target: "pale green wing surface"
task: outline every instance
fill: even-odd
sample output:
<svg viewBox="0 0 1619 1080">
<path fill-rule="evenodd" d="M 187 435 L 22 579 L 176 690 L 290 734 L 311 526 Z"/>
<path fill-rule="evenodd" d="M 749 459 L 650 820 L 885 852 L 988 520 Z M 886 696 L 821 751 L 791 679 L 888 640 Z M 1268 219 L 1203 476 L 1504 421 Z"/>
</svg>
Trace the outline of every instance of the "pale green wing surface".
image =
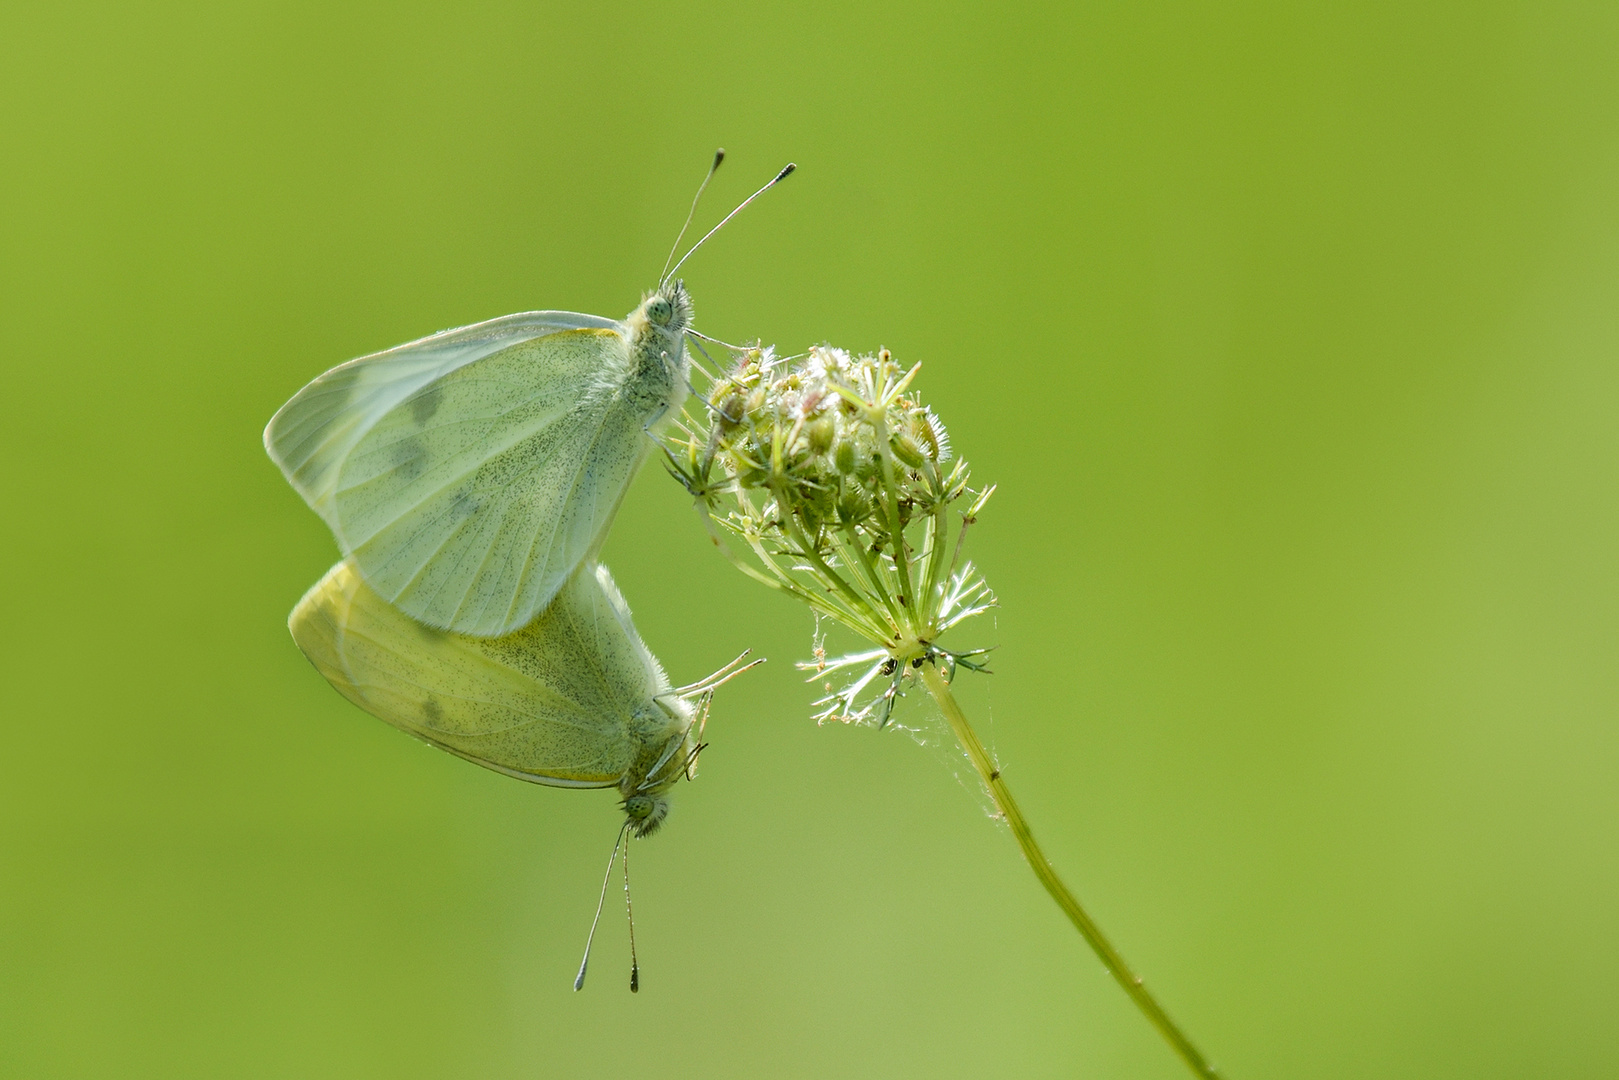
<svg viewBox="0 0 1619 1080">
<path fill-rule="evenodd" d="M 603 532 L 645 447 L 640 424 L 606 415 L 610 394 L 591 395 L 628 362 L 623 323 L 568 311 L 517 314 L 443 333 L 334 368 L 309 384 L 276 413 L 265 431 L 266 448 L 295 488 L 331 526 L 345 554 L 356 554 L 362 574 L 410 613 L 434 625 L 488 635 L 515 629 L 543 606 Z M 564 429 L 519 446 L 563 418 Z M 480 370 L 457 379 L 470 366 Z"/>
<path fill-rule="evenodd" d="M 661 664 L 645 645 L 634 625 L 628 606 L 606 566 L 594 562 L 580 571 L 579 577 L 593 577 L 595 588 L 591 590 L 590 625 L 579 622 L 578 638 L 589 645 L 600 659 L 604 679 L 621 685 L 627 690 L 633 684 L 638 701 L 645 703 L 672 692 L 671 685 Z M 584 604 L 572 604 L 567 610 L 583 613 Z M 573 584 L 574 592 L 585 592 L 584 582 Z"/>
<path fill-rule="evenodd" d="M 360 707 L 392 725 L 487 767 L 524 779 L 555 786 L 592 787 L 615 785 L 651 745 L 662 746 L 679 727 L 652 700 L 668 689 L 667 680 L 628 622 L 628 613 L 604 568 L 587 566 L 572 578 L 542 616 L 516 633 L 499 638 L 480 638 L 423 627 L 380 598 L 346 560 L 332 569 L 298 604 L 288 622 L 296 643 L 334 687 Z M 649 730 L 648 718 L 664 718 Z"/>
<path fill-rule="evenodd" d="M 636 470 L 653 445 L 646 435 L 645 405 L 620 393 L 628 378 L 630 355 L 626 338 L 614 329 L 580 329 L 554 333 L 507 347 L 438 377 L 375 420 L 351 447 L 340 467 L 328 514 L 341 546 L 373 588 L 413 617 L 433 625 L 485 637 L 507 633 L 529 622 L 599 545 Z"/>
<path fill-rule="evenodd" d="M 543 311 L 515 314 L 440 333 L 342 364 L 315 378 L 277 412 L 263 433 L 266 449 L 296 490 L 336 529 L 331 502 L 339 467 L 359 440 L 384 415 L 437 378 L 509 346 L 559 331 L 582 329 L 621 330 L 620 322 L 572 312 Z"/>
</svg>

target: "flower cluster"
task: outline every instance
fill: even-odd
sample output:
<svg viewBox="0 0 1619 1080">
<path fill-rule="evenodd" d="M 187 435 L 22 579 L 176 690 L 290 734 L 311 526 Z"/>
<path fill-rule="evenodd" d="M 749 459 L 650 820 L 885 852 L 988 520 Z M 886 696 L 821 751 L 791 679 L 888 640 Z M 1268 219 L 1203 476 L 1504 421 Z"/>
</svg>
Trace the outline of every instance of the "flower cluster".
<svg viewBox="0 0 1619 1080">
<path fill-rule="evenodd" d="M 968 464 L 953 455 L 943 422 L 910 391 L 921 364 L 902 370 L 887 350 L 861 357 L 824 345 L 796 357 L 778 358 L 769 347 L 738 348 L 729 372 L 707 373 L 698 410 L 688 409 L 663 441 L 667 466 L 693 496 L 716 544 L 749 576 L 796 598 L 869 641 L 876 648 L 828 660 L 818 646 L 812 679 L 836 670 L 850 674 L 848 684 L 822 698 L 818 719 L 886 724 L 910 670 L 932 662 L 952 674 L 958 665 L 981 671 L 984 650 L 951 651 L 937 644 L 947 630 L 994 605 L 993 594 L 962 554 L 964 536 L 994 489 L 971 489 Z M 751 558 L 736 553 L 726 534 L 744 544 Z"/>
</svg>

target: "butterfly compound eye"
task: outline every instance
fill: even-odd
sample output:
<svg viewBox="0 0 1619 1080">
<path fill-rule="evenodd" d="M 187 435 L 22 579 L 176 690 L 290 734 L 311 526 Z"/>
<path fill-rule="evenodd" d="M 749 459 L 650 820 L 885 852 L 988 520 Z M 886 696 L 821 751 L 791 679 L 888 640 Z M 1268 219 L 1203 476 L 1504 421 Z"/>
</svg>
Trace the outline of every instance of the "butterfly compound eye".
<svg viewBox="0 0 1619 1080">
<path fill-rule="evenodd" d="M 631 828 L 637 837 L 644 837 L 656 830 L 668 813 L 668 802 L 660 796 L 647 794 L 637 794 L 626 799 L 623 806 Z"/>
<path fill-rule="evenodd" d="M 647 319 L 657 326 L 668 326 L 672 318 L 674 310 L 670 301 L 662 296 L 655 296 L 647 301 L 645 310 Z"/>
</svg>

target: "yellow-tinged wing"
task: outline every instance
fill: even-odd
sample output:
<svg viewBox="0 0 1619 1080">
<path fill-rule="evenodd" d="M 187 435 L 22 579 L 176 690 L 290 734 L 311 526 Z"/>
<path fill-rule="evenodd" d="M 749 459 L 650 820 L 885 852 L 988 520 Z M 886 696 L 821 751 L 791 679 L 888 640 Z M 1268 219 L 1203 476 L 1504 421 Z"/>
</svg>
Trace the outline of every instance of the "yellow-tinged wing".
<svg viewBox="0 0 1619 1080">
<path fill-rule="evenodd" d="M 673 716 L 653 700 L 669 690 L 667 679 L 637 635 L 606 569 L 589 564 L 568 580 L 544 615 L 515 633 L 495 639 L 439 631 L 414 621 L 387 602 L 346 561 L 333 568 L 297 605 L 288 622 L 296 643 L 334 687 L 360 707 L 392 725 L 487 767 L 524 779 L 557 786 L 592 787 L 616 785 L 635 764 L 682 732 L 686 718 Z"/>
</svg>

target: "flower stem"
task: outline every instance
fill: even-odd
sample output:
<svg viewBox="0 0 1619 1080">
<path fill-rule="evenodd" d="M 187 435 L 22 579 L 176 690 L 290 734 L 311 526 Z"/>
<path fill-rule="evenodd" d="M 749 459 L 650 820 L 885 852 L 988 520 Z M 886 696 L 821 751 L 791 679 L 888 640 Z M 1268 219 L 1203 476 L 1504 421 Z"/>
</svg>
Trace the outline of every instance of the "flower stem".
<svg viewBox="0 0 1619 1080">
<path fill-rule="evenodd" d="M 1141 978 L 1135 974 L 1060 878 L 1040 849 L 1007 786 L 954 697 L 947 681 L 933 662 L 924 663 L 918 671 L 928 691 L 942 709 L 952 729 L 1007 822 L 1025 858 L 1038 879 L 1130 998 L 1166 1039 L 1196 1076 L 1214 1079 L 1216 1071 L 1147 990 Z"/>
</svg>

